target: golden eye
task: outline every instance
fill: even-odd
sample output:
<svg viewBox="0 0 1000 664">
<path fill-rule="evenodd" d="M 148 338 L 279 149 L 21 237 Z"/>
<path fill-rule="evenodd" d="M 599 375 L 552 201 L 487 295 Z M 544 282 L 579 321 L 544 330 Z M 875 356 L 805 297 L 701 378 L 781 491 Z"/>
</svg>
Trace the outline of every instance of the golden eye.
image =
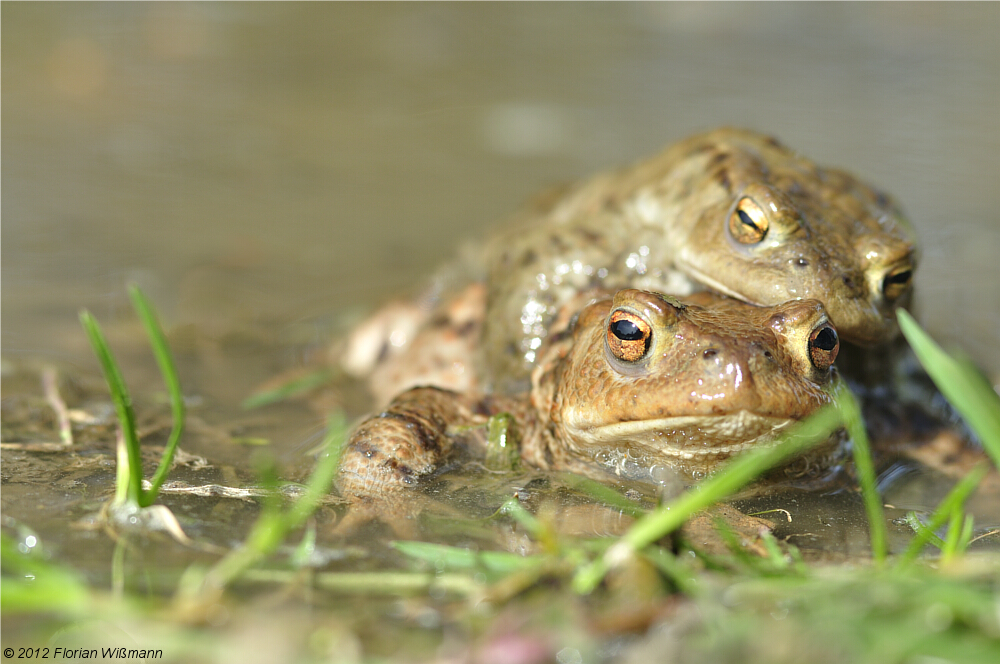
<svg viewBox="0 0 1000 664">
<path fill-rule="evenodd" d="M 744 196 L 738 202 L 729 219 L 729 230 L 732 237 L 742 244 L 754 244 L 763 240 L 768 232 L 769 222 L 764 210 L 749 196 Z"/>
<path fill-rule="evenodd" d="M 640 317 L 630 312 L 622 310 L 616 310 L 611 315 L 608 323 L 606 336 L 608 348 L 615 357 L 626 362 L 635 362 L 641 359 L 649 349 L 652 333 L 650 325 Z"/>
<path fill-rule="evenodd" d="M 913 273 L 912 268 L 909 263 L 892 269 L 884 278 L 882 284 L 883 298 L 888 302 L 893 302 L 906 292 L 909 287 L 912 280 Z"/>
<path fill-rule="evenodd" d="M 808 342 L 808 348 L 810 360 L 814 367 L 821 371 L 827 371 L 833 364 L 839 351 L 839 337 L 834 327 L 828 323 L 824 323 L 810 334 Z"/>
</svg>

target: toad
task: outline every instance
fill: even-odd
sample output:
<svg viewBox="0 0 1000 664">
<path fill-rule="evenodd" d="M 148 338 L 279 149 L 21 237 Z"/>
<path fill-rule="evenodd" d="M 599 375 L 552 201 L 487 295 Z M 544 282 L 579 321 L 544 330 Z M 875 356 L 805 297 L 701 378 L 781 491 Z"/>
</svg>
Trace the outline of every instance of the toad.
<svg viewBox="0 0 1000 664">
<path fill-rule="evenodd" d="M 891 197 L 845 172 L 818 166 L 767 136 L 741 129 L 723 128 L 686 139 L 655 156 L 623 170 L 602 174 L 553 194 L 525 211 L 492 240 L 486 253 L 488 299 L 482 350 L 481 374 L 495 390 L 520 390 L 538 359 L 539 341 L 544 338 L 555 313 L 577 293 L 590 288 L 640 288 L 680 296 L 707 289 L 756 305 L 774 305 L 791 300 L 815 299 L 821 301 L 844 340 L 867 347 L 890 340 L 896 332 L 895 309 L 908 293 L 916 263 L 914 232 Z"/>
<path fill-rule="evenodd" d="M 580 296 L 592 302 L 568 315 L 564 312 L 541 347 L 529 390 L 515 396 L 452 391 L 434 387 L 415 387 L 400 394 L 381 412 L 356 427 L 344 451 L 337 483 L 340 493 L 360 507 L 377 511 L 400 501 L 399 492 L 440 469 L 457 446 L 481 453 L 483 424 L 493 415 L 510 412 L 517 426 L 521 461 L 537 469 L 569 471 L 596 477 L 614 475 L 650 482 L 664 468 L 696 480 L 723 461 L 746 450 L 771 443 L 785 428 L 832 400 L 828 389 L 836 374 L 833 364 L 840 346 L 838 332 L 817 300 L 797 300 L 770 307 L 757 307 L 705 292 L 682 299 L 626 288 L 611 296 Z M 832 454 L 829 446 L 816 454 Z"/>
</svg>

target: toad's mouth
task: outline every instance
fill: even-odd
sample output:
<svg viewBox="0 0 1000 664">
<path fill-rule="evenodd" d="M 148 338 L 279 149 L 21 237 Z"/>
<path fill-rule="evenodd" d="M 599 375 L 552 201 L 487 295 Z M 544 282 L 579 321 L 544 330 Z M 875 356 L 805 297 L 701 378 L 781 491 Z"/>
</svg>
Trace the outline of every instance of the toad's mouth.
<svg viewBox="0 0 1000 664">
<path fill-rule="evenodd" d="M 651 463 L 660 459 L 667 461 L 709 459 L 722 459 L 774 441 L 781 432 L 798 420 L 760 415 L 747 411 L 738 411 L 730 414 L 707 416 L 685 416 L 622 422 L 599 426 L 574 428 L 571 420 L 567 421 L 566 442 L 580 453 L 595 452 L 611 449 L 626 449 L 633 458 L 646 457 Z"/>
</svg>

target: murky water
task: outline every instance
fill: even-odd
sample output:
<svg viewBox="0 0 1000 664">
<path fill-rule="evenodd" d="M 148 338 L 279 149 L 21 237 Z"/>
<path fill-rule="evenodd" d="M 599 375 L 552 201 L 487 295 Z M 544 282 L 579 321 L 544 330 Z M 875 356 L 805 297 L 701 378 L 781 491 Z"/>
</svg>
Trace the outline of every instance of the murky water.
<svg viewBox="0 0 1000 664">
<path fill-rule="evenodd" d="M 993 5 L 740 6 L 721 4 L 510 5 L 188 4 L 3 4 L 2 306 L 4 442 L 54 442 L 56 424 L 41 395 L 39 367 L 55 366 L 68 405 L 96 412 L 99 374 L 76 315 L 85 306 L 104 324 L 150 428 L 168 411 L 156 398 L 163 389 L 124 290 L 126 281 L 139 282 L 161 310 L 192 406 L 192 433 L 181 446 L 212 461 L 211 470 L 183 467 L 177 476 L 195 484 L 251 481 L 253 448 L 233 440 L 265 439 L 291 475 L 301 470 L 301 453 L 316 442 L 323 418 L 305 405 L 291 403 L 245 414 L 238 405 L 262 380 L 315 359 L 339 329 L 445 261 L 462 241 L 482 236 L 533 191 L 638 158 L 695 131 L 730 123 L 769 132 L 822 164 L 843 166 L 892 191 L 910 215 L 923 245 L 914 309 L 932 335 L 969 353 L 995 380 L 1000 374 L 1000 217 L 1000 114 L 1000 7 Z M 3 513 L 29 523 L 99 583 L 106 583 L 110 544 L 102 535 L 66 527 L 99 505 L 113 484 L 111 428 L 106 438 L 73 455 L 4 450 Z M 200 534 L 231 546 L 255 512 L 244 504 L 180 497 L 170 500 Z M 836 526 L 847 542 L 863 536 L 863 520 Z M 162 445 L 165 430 L 149 439 Z"/>
</svg>

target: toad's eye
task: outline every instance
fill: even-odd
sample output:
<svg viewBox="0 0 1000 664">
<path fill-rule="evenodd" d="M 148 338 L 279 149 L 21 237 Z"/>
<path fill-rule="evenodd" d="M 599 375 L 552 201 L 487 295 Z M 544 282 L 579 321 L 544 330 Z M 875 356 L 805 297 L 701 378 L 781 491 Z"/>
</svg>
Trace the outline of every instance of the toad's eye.
<svg viewBox="0 0 1000 664">
<path fill-rule="evenodd" d="M 887 302 L 892 303 L 907 291 L 911 283 L 913 274 L 911 266 L 907 264 L 893 269 L 883 278 L 882 289 L 884 298 Z"/>
<path fill-rule="evenodd" d="M 729 219 L 729 230 L 732 237 L 741 244 L 755 244 L 763 240 L 767 234 L 769 226 L 768 219 L 763 209 L 749 196 L 744 196 L 738 202 Z"/>
<path fill-rule="evenodd" d="M 810 361 L 815 368 L 821 371 L 827 371 L 833 364 L 839 351 L 839 337 L 834 327 L 827 322 L 812 331 L 809 337 L 808 346 Z"/>
<path fill-rule="evenodd" d="M 627 362 L 635 362 L 641 359 L 649 349 L 652 333 L 650 325 L 636 314 L 621 310 L 617 310 L 612 313 L 608 323 L 606 339 L 609 350 L 618 359 Z"/>
</svg>

